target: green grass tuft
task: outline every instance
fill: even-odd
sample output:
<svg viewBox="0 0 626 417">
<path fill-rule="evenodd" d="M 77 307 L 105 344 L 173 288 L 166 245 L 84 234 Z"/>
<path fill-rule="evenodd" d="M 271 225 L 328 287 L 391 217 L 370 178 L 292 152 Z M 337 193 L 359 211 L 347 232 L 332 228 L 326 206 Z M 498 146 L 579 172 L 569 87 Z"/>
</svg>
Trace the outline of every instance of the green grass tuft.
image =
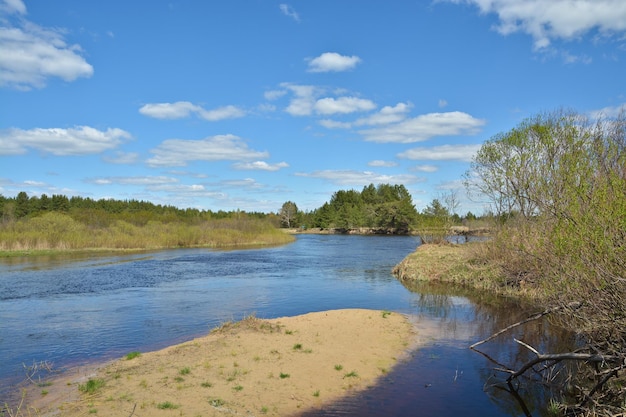
<svg viewBox="0 0 626 417">
<path fill-rule="evenodd" d="M 105 381 L 102 379 L 90 379 L 84 384 L 80 384 L 78 387 L 81 392 L 89 394 L 93 394 L 94 393 L 105 385 Z"/>
<path fill-rule="evenodd" d="M 179 408 L 179 405 L 177 405 L 169 401 L 165 401 L 167 402 L 164 402 L 157 404 L 157 408 L 160 409 L 175 409 Z"/>
<path fill-rule="evenodd" d="M 141 356 L 141 352 L 135 351 L 128 353 L 125 357 L 126 360 L 131 360 L 140 356 Z"/>
</svg>

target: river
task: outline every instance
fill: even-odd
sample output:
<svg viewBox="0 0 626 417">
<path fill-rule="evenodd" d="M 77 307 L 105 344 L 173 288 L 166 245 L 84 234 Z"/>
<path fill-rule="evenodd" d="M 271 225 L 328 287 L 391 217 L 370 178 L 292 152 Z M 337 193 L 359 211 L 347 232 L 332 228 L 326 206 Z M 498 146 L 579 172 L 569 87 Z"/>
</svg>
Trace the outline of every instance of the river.
<svg viewBox="0 0 626 417">
<path fill-rule="evenodd" d="M 458 290 L 422 285 L 407 289 L 390 274 L 391 268 L 417 247 L 419 241 L 412 237 L 386 236 L 299 235 L 295 243 L 275 248 L 222 251 L 187 249 L 120 255 L 62 255 L 0 260 L 0 405 L 5 402 L 17 382 L 24 379 L 25 367 L 44 362 L 60 369 L 75 365 L 119 357 L 131 351 L 149 351 L 191 339 L 228 320 L 236 320 L 253 313 L 262 318 L 290 316 L 331 309 L 358 308 L 389 310 L 410 315 L 417 321 L 435 327 L 437 335 L 427 346 L 413 352 L 410 359 L 388 375 L 382 383 L 357 397 L 349 398 L 312 415 L 493 416 L 544 415 L 546 391 L 534 384 L 519 390 L 526 412 L 515 397 L 497 388 L 503 377 L 494 371 L 495 364 L 467 348 L 470 344 L 530 313 L 508 301 L 463 293 Z M 523 361 L 526 355 L 516 347 L 509 335 L 484 346 L 488 355 L 500 362 L 513 363 Z M 540 322 L 520 330 L 517 335 L 543 348 L 564 341 L 546 322 Z"/>
</svg>

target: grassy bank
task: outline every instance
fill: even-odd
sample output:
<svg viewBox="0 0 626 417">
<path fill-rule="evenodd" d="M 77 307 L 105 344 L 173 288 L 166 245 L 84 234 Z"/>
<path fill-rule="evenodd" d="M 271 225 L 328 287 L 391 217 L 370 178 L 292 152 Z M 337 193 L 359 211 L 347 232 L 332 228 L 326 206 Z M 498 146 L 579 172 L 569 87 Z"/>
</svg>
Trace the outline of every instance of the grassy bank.
<svg viewBox="0 0 626 417">
<path fill-rule="evenodd" d="M 193 223 L 177 221 L 164 222 L 160 221 L 149 221 L 142 225 L 120 220 L 115 220 L 104 224 L 88 223 L 77 220 L 66 214 L 52 212 L 39 216 L 6 223 L 0 225 L 0 256 L 8 256 L 12 254 L 38 253 L 54 251 L 111 250 L 145 250 L 187 247 L 224 248 L 257 245 L 274 245 L 287 243 L 293 241 L 293 237 L 280 231 L 267 221 L 252 218 L 209 220 Z"/>
<path fill-rule="evenodd" d="M 550 352 L 576 361 L 579 365 L 571 375 L 569 384 L 563 387 L 558 401 L 554 400 L 555 416 L 566 415 L 594 417 L 623 415 L 626 408 L 626 382 L 624 357 L 622 353 L 623 345 L 618 343 L 622 334 L 619 330 L 613 331 L 615 347 L 609 343 L 592 345 L 588 341 L 593 340 L 594 332 L 605 327 L 604 323 L 608 318 L 593 314 L 586 305 L 595 306 L 606 299 L 597 299 L 591 294 L 586 298 L 573 299 L 568 297 L 577 292 L 563 290 L 560 298 L 554 297 L 554 286 L 528 272 L 534 264 L 531 260 L 521 258 L 503 250 L 503 243 L 497 239 L 487 242 L 471 243 L 459 245 L 449 244 L 425 244 L 409 255 L 393 269 L 393 273 L 408 289 L 423 281 L 447 283 L 488 295 L 495 294 L 515 298 L 527 305 L 537 306 L 537 318 L 547 314 L 553 324 L 559 325 L 576 333 L 581 345 L 574 354 L 567 352 Z M 545 366 L 549 368 L 562 360 L 558 359 Z M 613 320 L 619 323 L 620 316 L 612 316 Z M 601 363 L 592 363 L 600 357 Z M 559 299 L 568 301 L 559 303 Z"/>
<path fill-rule="evenodd" d="M 393 269 L 393 273 L 401 282 L 410 284 L 415 281 L 435 281 L 454 284 L 473 289 L 488 291 L 496 294 L 537 301 L 541 300 L 541 294 L 531 285 L 521 282 L 510 280 L 501 266 L 496 263 L 485 261 L 486 242 L 474 242 L 460 245 L 454 244 L 426 244 L 419 246 L 417 250 L 410 254 Z"/>
</svg>

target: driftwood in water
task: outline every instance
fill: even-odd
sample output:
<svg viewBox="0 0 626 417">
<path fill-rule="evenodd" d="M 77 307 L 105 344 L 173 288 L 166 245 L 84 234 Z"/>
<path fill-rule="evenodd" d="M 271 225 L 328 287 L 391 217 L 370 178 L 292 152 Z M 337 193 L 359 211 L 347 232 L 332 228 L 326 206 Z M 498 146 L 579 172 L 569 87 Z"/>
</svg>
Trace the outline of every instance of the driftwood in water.
<svg viewBox="0 0 626 417">
<path fill-rule="evenodd" d="M 565 306 L 559 306 L 551 308 L 539 313 L 533 315 L 525 319 L 512 324 L 497 332 L 487 338 L 475 343 L 470 346 L 470 349 L 474 350 L 476 346 L 483 344 L 512 329 L 519 326 L 532 321 L 536 320 L 549 314 L 556 311 L 566 308 L 574 310 L 580 307 L 583 304 L 579 302 L 572 302 Z"/>
<path fill-rule="evenodd" d="M 499 366 L 496 370 L 510 374 L 506 380 L 511 393 L 517 393 L 512 384 L 515 379 L 523 375 L 529 370 L 534 369 L 536 365 L 545 364 L 542 371 L 551 368 L 564 361 L 577 361 L 589 364 L 594 364 L 597 383 L 585 394 L 583 390 L 582 400 L 578 407 L 584 407 L 592 400 L 592 396 L 598 392 L 611 378 L 618 376 L 620 371 L 626 370 L 626 355 L 622 354 L 614 355 L 605 354 L 590 348 L 587 353 L 582 351 L 559 353 L 540 353 L 537 349 L 522 341 L 514 339 L 517 343 L 534 353 L 535 357 L 522 365 L 519 369 L 515 370 L 495 361 L 484 353 L 475 348 L 514 328 L 560 310 L 576 310 L 583 305 L 579 302 L 574 302 L 563 306 L 554 307 L 533 315 L 525 319 L 512 324 L 484 339 L 471 345 L 471 349 L 484 356 Z M 606 368 L 601 371 L 597 370 L 600 365 Z M 518 398 L 523 409 L 525 409 L 523 402 Z M 530 414 L 525 410 L 526 416 Z"/>
<path fill-rule="evenodd" d="M 516 371 L 510 370 L 504 370 L 511 374 L 506 381 L 510 381 L 518 377 L 534 366 L 540 363 L 550 361 L 554 364 L 564 360 L 568 360 L 583 361 L 589 363 L 618 363 L 623 362 L 623 358 L 619 356 L 611 355 L 594 354 L 584 353 L 569 352 L 557 354 L 541 354 L 533 347 L 521 341 L 513 339 L 518 343 L 535 353 L 536 357 L 526 363 Z"/>
</svg>

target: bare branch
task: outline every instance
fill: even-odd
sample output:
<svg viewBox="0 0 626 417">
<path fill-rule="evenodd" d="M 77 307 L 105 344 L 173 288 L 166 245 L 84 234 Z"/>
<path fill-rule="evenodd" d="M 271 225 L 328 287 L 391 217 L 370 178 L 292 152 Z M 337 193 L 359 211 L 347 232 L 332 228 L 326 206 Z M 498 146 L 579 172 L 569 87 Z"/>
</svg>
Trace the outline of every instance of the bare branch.
<svg viewBox="0 0 626 417">
<path fill-rule="evenodd" d="M 583 305 L 579 302 L 573 302 L 563 306 L 558 306 L 550 308 L 542 312 L 533 315 L 525 319 L 512 324 L 497 332 L 487 338 L 475 343 L 470 346 L 470 349 L 474 350 L 475 347 L 485 343 L 510 330 L 514 328 L 529 322 L 540 318 L 551 313 L 565 308 L 572 309 L 576 309 Z"/>
</svg>

